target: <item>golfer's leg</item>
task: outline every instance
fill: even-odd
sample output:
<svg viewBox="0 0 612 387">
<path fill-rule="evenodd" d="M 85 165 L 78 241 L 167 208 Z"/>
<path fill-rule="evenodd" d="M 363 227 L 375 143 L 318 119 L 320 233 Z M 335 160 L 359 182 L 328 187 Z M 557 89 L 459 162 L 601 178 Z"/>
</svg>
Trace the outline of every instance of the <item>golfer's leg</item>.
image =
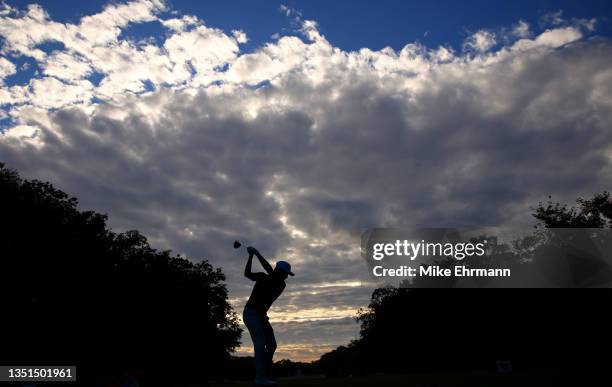
<svg viewBox="0 0 612 387">
<path fill-rule="evenodd" d="M 273 358 L 275 350 L 276 350 L 277 346 L 273 329 L 266 316 L 264 320 L 263 328 L 265 333 L 266 357 L 267 375 L 271 375 L 271 370 L 273 362 Z"/>
<path fill-rule="evenodd" d="M 258 314 L 258 313 L 245 307 L 243 315 L 243 320 L 249 331 L 254 347 L 255 357 L 256 379 L 265 379 L 267 376 L 266 371 L 267 365 L 266 341 L 262 318 Z"/>
</svg>

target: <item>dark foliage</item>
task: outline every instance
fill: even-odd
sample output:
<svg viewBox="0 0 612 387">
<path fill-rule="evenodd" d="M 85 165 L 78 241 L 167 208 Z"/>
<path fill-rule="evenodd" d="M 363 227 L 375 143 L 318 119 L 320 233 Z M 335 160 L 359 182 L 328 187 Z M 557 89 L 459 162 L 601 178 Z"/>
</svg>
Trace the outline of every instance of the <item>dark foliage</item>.
<svg viewBox="0 0 612 387">
<path fill-rule="evenodd" d="M 319 374 L 319 370 L 314 363 L 295 362 L 287 359 L 283 359 L 273 363 L 271 375 L 276 378 L 291 377 Z M 228 371 L 221 379 L 232 380 L 252 381 L 255 377 L 254 359 L 251 355 L 247 357 L 232 357 L 229 362 Z"/>
<path fill-rule="evenodd" d="M 311 375 L 320 373 L 316 365 L 312 363 L 296 362 L 287 359 L 283 359 L 274 363 L 272 369 L 272 375 L 276 377 L 291 377 Z"/>
<path fill-rule="evenodd" d="M 44 182 L 22 180 L 17 173 L 0 165 L 0 270 L 2 274 L 3 318 L 7 324 L 2 352 L 11 363 L 55 362 L 86 364 L 85 371 L 92 365 L 124 364 L 123 369 L 132 369 L 137 373 L 146 368 L 149 376 L 161 382 L 164 374 L 179 373 L 194 378 L 206 378 L 212 369 L 221 373 L 231 352 L 239 344 L 240 334 L 236 316 L 228 302 L 223 273 L 205 261 L 196 263 L 167 251 L 158 251 L 150 247 L 146 238 L 137 231 L 114 233 L 106 226 L 107 216 L 91 211 L 78 211 L 76 199 Z M 152 364 L 167 365 L 153 368 Z"/>
<path fill-rule="evenodd" d="M 541 203 L 535 208 L 533 216 L 541 222 L 540 227 L 553 228 L 612 228 L 612 198 L 609 192 L 605 191 L 602 193 L 594 195 L 592 199 L 587 200 L 580 198 L 577 199 L 577 207 L 569 207 L 565 204 L 553 203 L 550 196 L 546 204 Z"/>
<path fill-rule="evenodd" d="M 360 338 L 323 355 L 317 363 L 323 372 L 331 376 L 381 372 L 388 373 L 456 371 L 485 369 L 494 370 L 498 361 L 511 360 L 515 369 L 556 369 L 579 375 L 605 371 L 606 357 L 599 354 L 612 345 L 612 335 L 607 323 L 611 297 L 609 288 L 586 294 L 576 290 L 534 289 L 428 289 L 387 287 L 374 290 L 369 306 L 360 310 L 356 320 L 361 324 Z M 540 205 L 533 214 L 541 223 L 540 227 L 610 227 L 612 202 L 609 193 L 605 192 L 589 200 L 578 199 L 579 208 L 571 208 L 558 204 Z M 543 232 L 540 228 L 532 236 L 515 241 L 511 246 L 488 242 L 496 247 L 495 256 L 510 262 L 518 262 L 541 244 Z"/>
</svg>

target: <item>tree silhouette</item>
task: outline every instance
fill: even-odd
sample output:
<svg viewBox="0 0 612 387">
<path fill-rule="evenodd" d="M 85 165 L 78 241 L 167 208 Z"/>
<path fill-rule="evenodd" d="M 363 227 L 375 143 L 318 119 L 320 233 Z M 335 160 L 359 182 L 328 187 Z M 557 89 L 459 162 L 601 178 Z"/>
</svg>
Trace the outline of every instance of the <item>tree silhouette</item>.
<svg viewBox="0 0 612 387">
<path fill-rule="evenodd" d="M 416 371 L 453 371 L 471 369 L 494 369 L 497 360 L 512 360 L 515 369 L 557 369 L 583 380 L 585 375 L 606 371 L 605 357 L 600 356 L 598 351 L 607 351 L 612 344 L 612 337 L 606 320 L 611 298 L 610 288 L 587 294 L 550 289 L 531 290 L 527 289 L 428 289 L 415 286 L 400 287 L 387 287 L 374 290 L 369 306 L 359 310 L 356 319 L 361 325 L 359 338 L 322 356 L 317 363 L 322 371 L 331 376 L 378 372 L 401 373 Z M 583 228 L 610 228 L 612 218 L 612 201 L 609 192 L 602 192 L 589 200 L 577 199 L 578 208 L 549 202 L 534 209 L 533 216 L 540 222 L 534 234 L 516 240 L 509 244 L 498 243 L 496 237 L 488 237 L 488 249 L 492 249 L 492 257 L 508 264 L 519 265 L 542 249 L 547 249 L 546 228 L 560 227 Z M 436 263 L 442 265 L 455 265 L 453 261 Z"/>
<path fill-rule="evenodd" d="M 3 352 L 10 362 L 50 361 L 71 364 L 100 364 L 100 358 L 106 359 L 102 364 L 121 364 L 137 369 L 146 368 L 161 383 L 163 373 L 175 374 L 178 366 L 185 377 L 206 378 L 214 370 L 221 372 L 230 352 L 238 345 L 241 333 L 236 316 L 228 302 L 224 274 L 204 260 L 196 263 L 170 252 L 154 250 L 138 231 L 114 233 L 106 226 L 107 216 L 91 211 L 77 210 L 78 201 L 46 182 L 24 180 L 14 171 L 0 163 L 0 268 L 5 321 L 8 325 L 2 344 Z M 152 365 L 162 363 L 166 366 L 157 368 Z"/>
<path fill-rule="evenodd" d="M 589 201 L 581 198 L 576 199 L 577 207 L 569 207 L 565 204 L 553 203 L 549 195 L 549 200 L 546 204 L 540 203 L 534 211 L 533 216 L 541 222 L 539 227 L 554 228 L 612 228 L 612 197 L 608 191 L 603 192 L 595 195 Z"/>
</svg>

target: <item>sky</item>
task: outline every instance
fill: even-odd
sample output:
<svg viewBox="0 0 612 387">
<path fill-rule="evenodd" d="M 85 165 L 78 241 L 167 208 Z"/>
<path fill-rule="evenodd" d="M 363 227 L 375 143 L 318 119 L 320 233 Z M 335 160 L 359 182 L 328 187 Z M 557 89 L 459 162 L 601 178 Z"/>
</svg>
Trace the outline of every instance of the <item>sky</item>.
<svg viewBox="0 0 612 387">
<path fill-rule="evenodd" d="M 612 58 L 610 8 L 607 1 L 403 1 L 205 2 L 139 0 L 111 2 L 0 2 L 0 160 L 26 177 L 49 181 L 80 200 L 80 208 L 109 214 L 113 231 L 140 229 L 157 249 L 171 249 L 194 260 L 207 259 L 226 273 L 230 299 L 240 315 L 251 286 L 242 275 L 245 259 L 230 247 L 235 238 L 256 246 L 267 258 L 290 260 L 296 273 L 270 313 L 279 344 L 276 359 L 311 360 L 357 336 L 359 328 L 353 317 L 369 300 L 373 288 L 359 250 L 360 232 L 371 227 L 436 227 L 533 226 L 531 208 L 551 196 L 562 203 L 608 189 L 612 172 Z M 251 353 L 246 331 L 239 354 Z"/>
</svg>

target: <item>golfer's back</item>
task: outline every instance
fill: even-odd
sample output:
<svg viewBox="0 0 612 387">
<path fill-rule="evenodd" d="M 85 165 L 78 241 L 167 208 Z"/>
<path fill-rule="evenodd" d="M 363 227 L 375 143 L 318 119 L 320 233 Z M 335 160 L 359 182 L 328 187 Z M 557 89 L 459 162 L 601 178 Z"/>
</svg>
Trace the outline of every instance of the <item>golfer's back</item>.
<svg viewBox="0 0 612 387">
<path fill-rule="evenodd" d="M 272 304 L 280 295 L 283 291 L 286 285 L 284 280 L 275 277 L 264 273 L 256 273 L 256 281 L 249 299 L 245 306 L 263 313 L 266 313 Z"/>
</svg>

